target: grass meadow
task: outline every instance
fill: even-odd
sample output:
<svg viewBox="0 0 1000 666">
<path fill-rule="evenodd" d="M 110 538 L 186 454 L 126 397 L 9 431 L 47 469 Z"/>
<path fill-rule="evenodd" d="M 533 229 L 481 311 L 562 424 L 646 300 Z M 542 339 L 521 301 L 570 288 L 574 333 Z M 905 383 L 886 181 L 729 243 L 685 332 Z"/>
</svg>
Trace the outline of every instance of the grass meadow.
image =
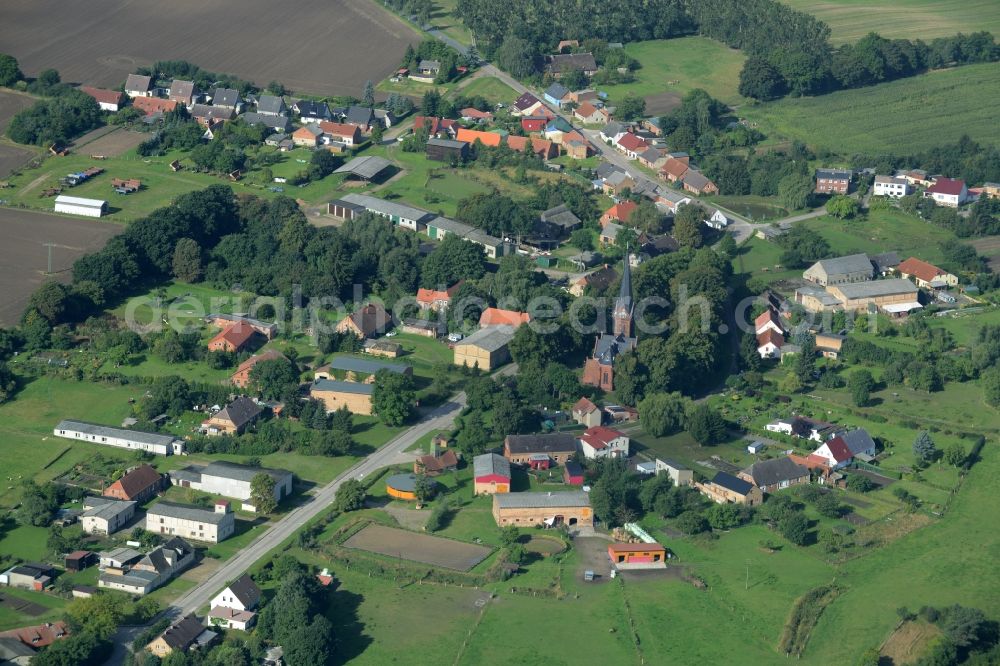
<svg viewBox="0 0 1000 666">
<path fill-rule="evenodd" d="M 466 96 L 471 96 L 478 95 L 483 97 L 488 101 L 494 104 L 501 103 L 508 104 L 517 98 L 517 93 L 501 80 L 495 77 L 477 77 L 468 82 L 467 84 L 459 87 L 460 93 Z"/>
<path fill-rule="evenodd" d="M 854 42 L 873 31 L 888 38 L 930 39 L 936 37 L 985 30 L 996 34 L 1000 29 L 1000 4 L 992 0 L 782 0 L 784 4 L 813 15 L 831 27 L 833 43 Z"/>
<path fill-rule="evenodd" d="M 976 140 L 996 144 L 1000 139 L 996 129 L 995 109 L 1000 100 L 1000 86 L 995 85 L 1000 73 L 1000 63 L 988 63 L 937 71 L 870 87 L 841 91 L 817 97 L 792 98 L 740 108 L 740 114 L 759 124 L 759 128 L 772 140 L 793 139 L 843 155 L 886 152 L 900 154 L 910 154 L 957 139 L 966 134 Z"/>
</svg>

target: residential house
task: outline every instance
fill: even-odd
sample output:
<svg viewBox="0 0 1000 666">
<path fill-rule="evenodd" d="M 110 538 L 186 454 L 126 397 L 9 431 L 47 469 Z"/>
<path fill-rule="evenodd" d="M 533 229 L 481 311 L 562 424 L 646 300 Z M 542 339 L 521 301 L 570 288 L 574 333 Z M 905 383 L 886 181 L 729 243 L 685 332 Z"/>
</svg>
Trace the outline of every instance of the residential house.
<svg viewBox="0 0 1000 666">
<path fill-rule="evenodd" d="M 50 586 L 55 573 L 53 567 L 43 563 L 33 562 L 28 562 L 23 564 L 19 564 L 4 572 L 7 581 L 7 585 L 11 587 L 39 592 Z"/>
<path fill-rule="evenodd" d="M 123 97 L 122 93 L 116 90 L 109 90 L 86 86 L 81 86 L 80 91 L 93 98 L 98 104 L 101 110 L 112 112 L 117 112 L 121 107 L 123 101 Z"/>
<path fill-rule="evenodd" d="M 770 329 L 779 334 L 785 334 L 786 330 L 779 314 L 773 308 L 769 307 L 755 318 L 755 335 L 760 335 L 767 330 Z"/>
<path fill-rule="evenodd" d="M 514 525 L 521 527 L 543 526 L 554 527 L 565 525 L 569 527 L 593 527 L 593 514 L 588 493 L 579 491 L 571 492 L 526 492 L 493 494 L 493 516 L 498 526 Z"/>
<path fill-rule="evenodd" d="M 372 405 L 371 401 L 374 385 L 363 383 L 320 378 L 315 380 L 310 386 L 309 393 L 310 397 L 323 403 L 328 413 L 344 407 L 353 414 L 372 415 Z"/>
<path fill-rule="evenodd" d="M 150 76 L 135 74 L 130 74 L 127 78 L 124 87 L 126 95 L 131 98 L 146 97 L 152 97 L 152 80 Z"/>
<path fill-rule="evenodd" d="M 275 349 L 268 349 L 258 354 L 254 354 L 242 362 L 231 376 L 229 381 L 235 386 L 242 389 L 247 388 L 250 384 L 250 375 L 254 367 L 261 362 L 279 360 L 279 359 L 287 361 L 285 356 Z"/>
<path fill-rule="evenodd" d="M 365 106 L 355 105 L 351 105 L 343 112 L 343 123 L 357 127 L 362 132 L 366 133 L 370 131 L 375 119 L 374 110 Z"/>
<path fill-rule="evenodd" d="M 837 425 L 824 422 L 801 416 L 793 416 L 792 418 L 775 420 L 765 425 L 765 430 L 803 439 L 819 442 L 825 441 L 839 430 Z"/>
<path fill-rule="evenodd" d="M 493 118 L 493 114 L 488 111 L 481 111 L 473 107 L 467 107 L 460 110 L 461 119 L 468 122 L 482 123 L 485 122 L 491 122 Z"/>
<path fill-rule="evenodd" d="M 141 596 L 146 594 L 161 586 L 195 562 L 196 554 L 194 548 L 180 537 L 173 537 L 144 556 L 133 550 L 125 548 L 100 554 L 102 571 L 98 579 L 98 587 L 118 590 Z"/>
<path fill-rule="evenodd" d="M 210 601 L 210 608 L 218 607 L 243 611 L 254 611 L 258 606 L 261 599 L 261 591 L 249 574 L 244 573 L 225 588 Z"/>
<path fill-rule="evenodd" d="M 506 144 L 513 150 L 521 152 L 530 152 L 540 157 L 544 160 L 552 159 L 558 156 L 558 146 L 551 141 L 535 137 L 523 137 L 510 135 L 506 139 Z"/>
<path fill-rule="evenodd" d="M 321 121 L 316 125 L 322 131 L 319 142 L 326 145 L 335 144 L 341 144 L 345 146 L 353 146 L 359 144 L 362 139 L 361 130 L 358 126 L 346 123 L 338 123 L 326 121 Z"/>
<path fill-rule="evenodd" d="M 134 518 L 136 501 L 121 501 L 104 497 L 88 497 L 83 499 L 83 511 L 79 518 L 84 534 L 110 535 L 125 527 Z"/>
<path fill-rule="evenodd" d="M 263 125 L 268 128 L 273 132 L 279 132 L 284 133 L 290 130 L 291 123 L 288 117 L 284 115 L 272 115 L 262 114 L 258 112 L 246 112 L 239 117 L 249 126 Z"/>
<path fill-rule="evenodd" d="M 815 172 L 815 193 L 822 194 L 848 194 L 853 173 L 848 170 L 826 169 L 817 169 Z"/>
<path fill-rule="evenodd" d="M 288 108 L 283 97 L 272 95 L 261 95 L 257 100 L 257 113 L 269 116 L 287 116 Z"/>
<path fill-rule="evenodd" d="M 214 336 L 207 344 L 208 351 L 219 351 L 233 353 L 238 353 L 246 349 L 255 339 L 258 334 L 256 330 L 251 326 L 243 322 L 238 322 L 227 327 Z"/>
<path fill-rule="evenodd" d="M 658 194 L 654 202 L 659 209 L 668 213 L 674 215 L 679 211 L 680 207 L 691 203 L 692 199 L 685 194 L 664 188 Z"/>
<path fill-rule="evenodd" d="M 206 630 L 200 621 L 193 614 L 185 617 L 170 626 L 161 634 L 147 645 L 145 649 L 161 659 L 174 652 L 186 652 L 194 646 L 197 640 Z"/>
<path fill-rule="evenodd" d="M 627 128 L 620 123 L 613 121 L 611 121 L 600 130 L 600 138 L 605 143 L 615 143 L 626 133 Z"/>
<path fill-rule="evenodd" d="M 696 195 L 714 194 L 718 194 L 718 188 L 715 183 L 706 177 L 699 171 L 690 168 L 686 173 L 683 179 L 683 189 Z"/>
<path fill-rule="evenodd" d="M 656 169 L 662 166 L 666 161 L 668 159 L 663 151 L 655 147 L 650 146 L 645 150 L 638 154 L 638 160 L 642 165 L 652 169 Z"/>
<path fill-rule="evenodd" d="M 589 287 L 599 292 L 603 291 L 609 287 L 618 279 L 618 274 L 615 269 L 606 265 L 590 273 L 583 275 L 572 283 L 567 290 L 572 295 L 578 297 L 582 296 Z"/>
<path fill-rule="evenodd" d="M 786 456 L 785 457 L 756 462 L 741 471 L 738 476 L 745 481 L 751 483 L 767 494 L 792 486 L 810 483 L 810 473 L 808 468 L 795 462 Z"/>
<path fill-rule="evenodd" d="M 720 209 L 714 209 L 709 218 L 705 220 L 705 224 L 711 228 L 720 231 L 726 229 L 729 224 L 729 219 Z"/>
<path fill-rule="evenodd" d="M 536 469 L 547 469 L 553 464 L 563 464 L 577 453 L 578 448 L 576 438 L 570 433 L 557 432 L 545 434 L 510 435 L 505 438 L 503 455 L 509 462 L 523 465 Z"/>
<path fill-rule="evenodd" d="M 383 334 L 392 324 L 391 316 L 380 303 L 367 303 L 342 320 L 336 326 L 337 333 L 352 333 L 357 337 L 363 339 Z"/>
<path fill-rule="evenodd" d="M 638 158 L 639 154 L 650 148 L 650 144 L 633 133 L 625 133 L 616 141 L 616 147 L 619 151 L 624 153 L 629 159 L 634 160 Z"/>
<path fill-rule="evenodd" d="M 760 489 L 749 482 L 720 470 L 711 481 L 703 483 L 695 483 L 694 486 L 704 495 L 719 504 L 732 503 L 756 506 L 763 502 L 763 494 Z"/>
<path fill-rule="evenodd" d="M 864 253 L 848 256 L 819 260 L 803 272 L 803 279 L 824 286 L 844 284 L 868 281 L 872 279 L 874 270 L 870 258 Z"/>
<path fill-rule="evenodd" d="M 583 397 L 575 403 L 571 411 L 574 421 L 589 428 L 601 424 L 601 411 L 592 401 L 585 397 Z"/>
<path fill-rule="evenodd" d="M 483 371 L 492 371 L 509 361 L 510 357 L 508 345 L 514 335 L 515 328 L 510 326 L 489 326 L 480 329 L 454 345 L 454 364 L 459 366 L 476 367 Z"/>
<path fill-rule="evenodd" d="M 823 443 L 809 456 L 822 459 L 827 466 L 834 470 L 847 466 L 853 459 L 853 454 L 842 437 L 838 436 L 830 439 Z"/>
<path fill-rule="evenodd" d="M 237 112 L 242 103 L 238 90 L 227 88 L 216 88 L 211 97 L 212 106 L 217 107 L 221 107 L 231 109 Z"/>
<path fill-rule="evenodd" d="M 164 477 L 148 464 L 142 464 L 130 470 L 104 490 L 102 496 L 114 499 L 143 503 L 155 496 L 164 487 Z"/>
<path fill-rule="evenodd" d="M 545 100 L 558 108 L 560 107 L 568 101 L 569 89 L 558 82 L 554 82 L 544 91 L 543 96 Z"/>
<path fill-rule="evenodd" d="M 23 647 L 31 648 L 30 655 L 34 655 L 35 651 L 48 646 L 71 635 L 70 627 L 64 622 L 59 620 L 54 622 L 18 628 L 0 632 L 0 639 L 5 640 L 5 649 L 11 649 L 19 653 L 24 652 L 15 648 L 7 647 L 6 641 L 10 639 L 19 642 Z M 11 661 L 16 664 L 28 664 L 24 661 L 19 661 L 20 657 L 15 657 Z M 0 663 L 6 663 L 2 660 L 9 657 L 1 657 Z"/>
<path fill-rule="evenodd" d="M 923 196 L 926 198 L 930 198 L 938 205 L 946 206 L 956 208 L 969 200 L 969 194 L 966 185 L 962 180 L 940 177 L 938 177 L 931 186 L 925 190 Z"/>
<path fill-rule="evenodd" d="M 207 324 L 221 328 L 225 328 L 235 323 L 242 323 L 249 326 L 259 334 L 270 340 L 274 338 L 278 332 L 278 324 L 271 322 L 265 322 L 245 315 L 239 314 L 210 313 L 203 318 Z"/>
<path fill-rule="evenodd" d="M 565 73 L 578 70 L 583 72 L 587 77 L 592 76 L 599 70 L 595 59 L 592 53 L 573 53 L 571 54 L 559 54 L 546 56 L 545 71 L 557 80 Z"/>
<path fill-rule="evenodd" d="M 904 178 L 909 185 L 916 187 L 928 187 L 932 185 L 934 181 L 929 175 L 927 171 L 919 169 L 897 170 L 896 176 Z"/>
<path fill-rule="evenodd" d="M 431 477 L 440 475 L 445 472 L 452 472 L 457 469 L 459 462 L 458 456 L 453 449 L 440 450 L 436 445 L 432 443 L 431 448 L 432 452 L 426 455 L 419 456 L 414 462 L 413 470 L 415 474 L 424 474 Z"/>
<path fill-rule="evenodd" d="M 319 126 L 319 121 L 305 125 L 297 129 L 291 135 L 292 141 L 295 146 L 302 147 L 315 148 L 319 143 L 323 134 L 322 130 Z"/>
<path fill-rule="evenodd" d="M 479 322 L 480 327 L 501 326 L 516 328 L 523 324 L 530 323 L 531 317 L 529 313 L 520 312 L 492 307 L 488 307 L 482 312 Z"/>
<path fill-rule="evenodd" d="M 525 92 L 517 98 L 511 106 L 511 113 L 516 116 L 530 115 L 545 105 L 539 99 L 529 92 Z"/>
<path fill-rule="evenodd" d="M 142 112 L 145 116 L 150 117 L 164 114 L 173 111 L 176 107 L 178 102 L 170 100 L 152 97 L 137 97 L 132 100 L 132 107 Z"/>
<path fill-rule="evenodd" d="M 781 357 L 781 350 L 785 343 L 785 339 L 783 335 L 771 329 L 768 329 L 757 335 L 757 351 L 762 359 L 773 358 Z"/>
<path fill-rule="evenodd" d="M 61 421 L 55 426 L 53 434 L 58 437 L 92 442 L 97 444 L 133 450 L 140 450 L 159 455 L 180 454 L 184 452 L 184 442 L 174 436 L 105 426 L 81 421 L 67 419 Z"/>
<path fill-rule="evenodd" d="M 846 336 L 828 333 L 817 333 L 815 336 L 815 345 L 818 354 L 825 358 L 835 359 L 839 357 Z"/>
<path fill-rule="evenodd" d="M 627 224 L 631 216 L 638 207 L 638 204 L 631 200 L 627 200 L 616 204 L 612 206 L 603 213 L 600 219 L 600 223 L 602 227 L 610 223 L 614 223 Z"/>
<path fill-rule="evenodd" d="M 604 426 L 599 425 L 588 428 L 579 438 L 580 449 L 583 455 L 587 459 L 618 458 L 628 458 L 630 438 L 620 431 Z"/>
<path fill-rule="evenodd" d="M 246 397 L 238 397 L 201 424 L 201 428 L 207 435 L 237 435 L 242 433 L 263 415 L 264 409 L 250 398 Z"/>
<path fill-rule="evenodd" d="M 294 486 L 294 474 L 286 470 L 245 465 L 226 461 L 216 461 L 204 466 L 192 465 L 169 472 L 170 481 L 173 485 L 240 500 L 244 511 L 257 511 L 251 500 L 253 479 L 260 474 L 265 474 L 273 480 L 273 496 L 276 503 L 280 503 L 292 494 Z"/>
<path fill-rule="evenodd" d="M 409 74 L 409 78 L 416 81 L 424 83 L 434 83 L 440 72 L 441 68 L 441 62 L 434 60 L 421 60 L 415 70 Z"/>
<path fill-rule="evenodd" d="M 461 281 L 444 290 L 435 290 L 423 288 L 419 288 L 416 295 L 416 301 L 419 308 L 423 311 L 437 312 L 446 310 L 450 304 L 451 299 L 457 291 L 461 283 Z"/>
<path fill-rule="evenodd" d="M 548 120 L 543 130 L 543 136 L 547 139 L 558 145 L 562 145 L 565 134 L 577 134 L 570 123 L 562 117 L 548 118 Z"/>
<path fill-rule="evenodd" d="M 174 79 L 172 82 L 168 91 L 168 99 L 174 102 L 182 105 L 186 107 L 192 105 L 194 101 L 195 95 L 194 85 L 193 81 L 189 81 Z"/>
<path fill-rule="evenodd" d="M 146 511 L 146 529 L 151 532 L 164 535 L 174 535 L 203 542 L 216 543 L 222 542 L 235 532 L 235 520 L 228 500 L 216 500 L 213 510 L 197 506 L 163 501 L 159 502 Z"/>
<path fill-rule="evenodd" d="M 694 482 L 693 471 L 684 465 L 671 459 L 665 459 L 655 458 L 655 470 L 657 474 L 662 472 L 669 475 L 675 486 L 679 487 L 684 486 L 691 486 Z"/>
<path fill-rule="evenodd" d="M 469 145 L 467 142 L 448 139 L 441 139 L 432 137 L 427 140 L 425 151 L 427 159 L 442 162 L 461 162 L 467 159 L 469 154 Z"/>
<path fill-rule="evenodd" d="M 873 196 L 884 196 L 894 198 L 900 198 L 910 194 L 910 185 L 906 179 L 901 177 L 887 176 L 876 175 L 874 179 Z"/>
<path fill-rule="evenodd" d="M 235 114 L 234 110 L 227 106 L 215 106 L 195 103 L 190 110 L 190 115 L 203 126 L 210 128 L 218 123 L 230 121 L 234 118 Z"/>
<path fill-rule="evenodd" d="M 575 119 L 585 124 L 597 124 L 606 125 L 611 122 L 611 117 L 606 108 L 597 106 L 589 101 L 585 101 L 574 110 L 573 115 Z"/>
<path fill-rule="evenodd" d="M 959 281 L 958 277 L 938 267 L 911 256 L 897 266 L 898 273 L 904 278 L 912 278 L 918 287 L 928 289 L 939 289 L 958 286 Z"/>
<path fill-rule="evenodd" d="M 332 114 L 326 102 L 319 102 L 308 100 L 299 100 L 292 105 L 292 110 L 299 115 L 300 121 L 304 124 L 309 124 L 332 120 Z"/>
<path fill-rule="evenodd" d="M 459 128 L 456 133 L 456 139 L 474 145 L 477 141 L 484 146 L 497 147 L 501 145 L 505 140 L 505 136 L 496 132 L 488 132 L 463 128 Z"/>
<path fill-rule="evenodd" d="M 256 623 L 257 613 L 252 611 L 240 610 L 218 606 L 211 608 L 208 617 L 208 621 L 211 626 L 232 630 L 247 631 L 253 627 Z"/>
<path fill-rule="evenodd" d="M 660 169 L 658 174 L 660 179 L 673 183 L 678 182 L 682 182 L 690 167 L 686 159 L 680 159 L 669 156 Z"/>
<path fill-rule="evenodd" d="M 601 184 L 601 189 L 603 193 L 614 198 L 622 196 L 626 190 L 635 190 L 637 185 L 636 180 L 627 172 L 618 170 L 614 170 L 605 177 Z"/>
</svg>

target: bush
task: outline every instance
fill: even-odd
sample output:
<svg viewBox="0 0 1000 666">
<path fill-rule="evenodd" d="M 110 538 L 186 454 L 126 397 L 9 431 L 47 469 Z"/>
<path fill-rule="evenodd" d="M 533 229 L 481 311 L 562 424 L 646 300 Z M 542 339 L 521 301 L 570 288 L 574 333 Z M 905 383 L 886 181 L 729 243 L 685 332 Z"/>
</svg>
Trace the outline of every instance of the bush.
<svg viewBox="0 0 1000 666">
<path fill-rule="evenodd" d="M 7 130 L 8 136 L 17 143 L 38 145 L 63 144 L 78 135 L 100 126 L 102 121 L 100 108 L 93 98 L 75 89 L 67 89 L 56 97 L 41 100 L 29 108 L 18 113 L 12 118 Z"/>
</svg>

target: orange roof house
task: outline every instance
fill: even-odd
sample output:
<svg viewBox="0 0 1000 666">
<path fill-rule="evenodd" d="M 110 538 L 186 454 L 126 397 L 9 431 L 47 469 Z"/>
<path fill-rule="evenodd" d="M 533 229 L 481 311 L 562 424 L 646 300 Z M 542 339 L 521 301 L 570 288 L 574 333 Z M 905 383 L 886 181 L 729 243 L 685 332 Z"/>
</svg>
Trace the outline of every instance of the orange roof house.
<svg viewBox="0 0 1000 666">
<path fill-rule="evenodd" d="M 895 267 L 899 274 L 905 278 L 913 277 L 918 287 L 928 287 L 957 286 L 959 278 L 938 267 L 914 257 L 910 257 Z"/>
<path fill-rule="evenodd" d="M 469 143 L 473 143 L 478 140 L 485 146 L 499 147 L 504 137 L 498 133 L 481 131 L 462 128 L 457 131 L 456 139 L 459 141 L 465 141 Z"/>
<path fill-rule="evenodd" d="M 126 501 L 135 501 L 142 502 L 152 497 L 161 488 L 163 481 L 163 476 L 148 464 L 143 464 L 128 472 L 103 491 L 103 496 Z"/>
<path fill-rule="evenodd" d="M 462 118 L 466 118 L 476 120 L 491 120 L 493 116 L 491 112 L 487 111 L 481 111 L 473 107 L 466 107 L 460 111 Z"/>
<path fill-rule="evenodd" d="M 148 116 L 157 113 L 166 113 L 174 110 L 178 103 L 173 100 L 164 99 L 152 97 L 136 97 L 132 99 L 132 106 L 141 111 Z"/>
<path fill-rule="evenodd" d="M 223 351 L 235 353 L 243 350 L 252 340 L 257 333 L 253 327 L 243 322 L 238 322 L 221 331 L 206 344 L 209 351 Z"/>
<path fill-rule="evenodd" d="M 359 143 L 361 138 L 361 132 L 359 127 L 354 125 L 324 121 L 320 121 L 318 124 L 323 133 L 350 145 Z"/>
<path fill-rule="evenodd" d="M 368 303 L 340 321 L 335 329 L 340 333 L 349 332 L 362 339 L 367 338 L 378 332 L 386 330 L 391 325 L 391 317 L 384 307 L 376 303 Z"/>
<path fill-rule="evenodd" d="M 627 223 L 633 212 L 638 208 L 638 204 L 632 201 L 625 201 L 614 205 L 605 211 L 600 219 L 602 227 L 612 222 L 623 223 Z"/>
<path fill-rule="evenodd" d="M 479 323 L 481 327 L 492 326 L 509 326 L 515 327 L 531 322 L 531 314 L 514 311 L 490 307 L 483 311 Z"/>
<path fill-rule="evenodd" d="M 507 144 L 511 149 L 523 152 L 530 151 L 544 159 L 549 159 L 558 155 L 558 148 L 551 141 L 534 137 L 529 137 L 509 136 L 507 139 Z"/>
<path fill-rule="evenodd" d="M 79 90 L 96 100 L 102 110 L 117 111 L 122 103 L 123 95 L 120 91 L 103 89 L 87 86 L 81 86 Z"/>
<path fill-rule="evenodd" d="M 69 627 L 62 621 L 13 629 L 8 631 L 0 632 L 0 638 L 10 638 L 18 640 L 30 648 L 37 649 L 49 646 L 57 640 L 66 638 L 70 633 Z"/>
<path fill-rule="evenodd" d="M 672 157 L 668 159 L 660 170 L 659 175 L 662 180 L 666 180 L 670 182 L 676 182 L 683 178 L 689 169 L 688 164 L 677 158 Z"/>
<path fill-rule="evenodd" d="M 450 303 L 451 298 L 457 290 L 461 283 L 457 283 L 445 291 L 420 288 L 418 290 L 416 298 L 418 306 L 423 310 L 427 310 L 436 311 L 446 309 Z"/>
<path fill-rule="evenodd" d="M 240 364 L 230 379 L 231 383 L 240 388 L 245 388 L 250 384 L 249 375 L 253 368 L 260 362 L 279 359 L 285 359 L 286 357 L 278 351 L 274 349 L 269 349 L 259 354 L 255 354 Z"/>
</svg>

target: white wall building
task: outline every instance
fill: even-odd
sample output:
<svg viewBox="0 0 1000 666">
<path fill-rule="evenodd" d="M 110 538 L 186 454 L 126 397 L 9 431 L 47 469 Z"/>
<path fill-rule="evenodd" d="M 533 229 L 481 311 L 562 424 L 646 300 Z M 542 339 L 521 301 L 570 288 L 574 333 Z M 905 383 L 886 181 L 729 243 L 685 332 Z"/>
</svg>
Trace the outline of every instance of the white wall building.
<svg viewBox="0 0 1000 666">
<path fill-rule="evenodd" d="M 54 428 L 53 435 L 64 438 L 87 441 L 103 445 L 134 450 L 140 450 L 159 455 L 183 454 L 184 450 L 184 441 L 173 436 L 111 427 L 72 420 L 62 420 Z"/>
<path fill-rule="evenodd" d="M 279 503 L 293 492 L 294 474 L 285 470 L 253 467 L 218 460 L 204 467 L 192 466 L 170 472 L 171 484 L 241 500 L 243 510 L 257 511 L 250 501 L 252 480 L 257 474 L 264 473 L 270 476 L 274 481 L 274 499 Z"/>
<path fill-rule="evenodd" d="M 63 195 L 58 195 L 55 200 L 54 211 L 58 213 L 62 213 L 93 217 L 100 217 L 107 212 L 107 202 L 103 200 L 90 199 Z"/>
<path fill-rule="evenodd" d="M 584 457 L 588 459 L 611 458 L 627 458 L 629 454 L 629 447 L 630 441 L 629 437 L 618 431 L 604 426 L 595 426 L 586 430 L 579 438 L 579 445 Z"/>
<path fill-rule="evenodd" d="M 110 535 L 125 527 L 134 516 L 136 502 L 119 500 L 103 497 L 86 497 L 83 501 L 83 512 L 80 517 L 80 521 L 85 534 Z"/>
<path fill-rule="evenodd" d="M 873 191 L 874 196 L 885 196 L 895 198 L 900 198 L 911 193 L 910 185 L 906 178 L 889 176 L 875 176 Z"/>
<path fill-rule="evenodd" d="M 232 535 L 235 529 L 235 520 L 227 501 L 221 500 L 216 502 L 214 510 L 190 505 L 161 501 L 147 511 L 146 522 L 146 530 L 157 534 L 174 535 L 199 541 L 213 543 L 221 542 Z"/>
<path fill-rule="evenodd" d="M 688 486 L 693 485 L 693 471 L 681 463 L 668 459 L 663 459 L 655 458 L 656 473 L 667 473 L 673 481 L 675 486 Z"/>
</svg>

